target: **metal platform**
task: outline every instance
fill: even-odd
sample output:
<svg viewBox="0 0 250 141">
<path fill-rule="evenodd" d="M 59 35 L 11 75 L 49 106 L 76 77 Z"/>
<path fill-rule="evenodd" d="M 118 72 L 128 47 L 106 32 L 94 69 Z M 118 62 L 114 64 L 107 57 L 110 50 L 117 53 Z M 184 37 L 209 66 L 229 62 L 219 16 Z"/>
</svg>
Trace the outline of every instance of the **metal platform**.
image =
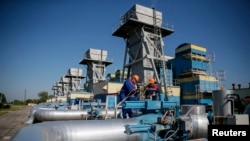
<svg viewBox="0 0 250 141">
<path fill-rule="evenodd" d="M 114 32 L 113 32 L 112 36 L 114 36 L 126 38 L 130 36 L 125 33 L 128 33 L 132 31 L 138 27 L 140 27 L 144 26 L 146 30 L 147 29 L 150 30 L 154 29 L 154 26 L 149 24 L 144 23 L 132 18 L 130 18 L 127 22 L 122 25 Z M 168 28 L 162 27 L 160 27 L 161 32 L 162 36 L 163 37 L 167 36 L 173 33 L 174 31 Z M 152 32 L 154 31 L 149 31 Z"/>
</svg>

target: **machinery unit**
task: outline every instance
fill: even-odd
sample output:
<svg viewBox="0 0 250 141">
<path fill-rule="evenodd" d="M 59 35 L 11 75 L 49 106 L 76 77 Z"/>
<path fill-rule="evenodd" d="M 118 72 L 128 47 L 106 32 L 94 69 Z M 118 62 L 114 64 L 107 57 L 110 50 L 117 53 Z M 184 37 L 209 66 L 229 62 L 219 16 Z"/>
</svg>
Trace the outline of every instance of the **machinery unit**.
<svg viewBox="0 0 250 141">
<path fill-rule="evenodd" d="M 90 48 L 89 50 L 85 52 L 83 59 L 81 60 L 79 64 L 87 65 L 87 73 L 86 88 L 88 92 L 94 92 L 94 87 L 97 82 L 102 81 L 106 80 L 105 74 L 106 70 L 106 66 L 107 66 L 113 63 L 112 61 L 108 61 L 107 58 L 107 52 L 106 50 L 102 50 Z"/>
<path fill-rule="evenodd" d="M 211 94 L 213 90 L 219 90 L 219 80 L 216 76 L 212 76 L 207 72 L 210 61 L 207 56 L 207 51 L 204 47 L 193 44 L 187 43 L 183 43 L 176 48 L 175 52 L 175 56 L 174 60 L 169 61 L 168 64 L 172 66 L 174 71 L 174 75 L 173 77 L 175 78 L 182 89 L 181 96 L 182 98 L 181 103 L 183 104 L 187 104 L 194 103 L 195 100 L 198 104 L 200 100 L 204 98 L 208 98 L 210 99 L 212 98 L 212 94 Z"/>
<path fill-rule="evenodd" d="M 173 30 L 162 26 L 162 13 L 152 8 L 145 7 L 137 4 L 136 3 L 133 7 L 122 16 L 114 31 L 112 35 L 115 36 L 124 38 L 126 46 L 126 51 L 125 51 L 123 68 L 122 72 L 125 72 L 125 68 L 127 73 L 126 79 L 128 78 L 133 74 L 138 74 L 140 77 L 140 83 L 146 84 L 150 77 L 154 77 L 159 84 L 164 86 L 165 93 L 167 92 L 165 84 L 166 84 L 166 66 L 165 62 L 167 61 L 165 57 L 163 48 L 164 44 L 162 38 L 173 33 Z"/>
<path fill-rule="evenodd" d="M 181 121 L 184 121 L 184 124 L 181 124 L 181 126 L 184 126 L 180 128 L 187 130 L 185 131 L 189 131 L 189 138 L 195 139 L 198 138 L 206 138 L 207 136 L 207 128 L 209 124 L 209 123 L 205 107 L 205 105 L 181 105 L 181 113 L 180 117 L 179 117 Z"/>
<path fill-rule="evenodd" d="M 84 77 L 85 78 L 82 74 L 83 73 L 82 69 L 76 68 L 70 68 L 68 71 L 67 75 L 64 76 L 67 78 L 69 78 L 70 83 L 69 84 L 69 91 L 72 92 L 79 92 L 84 89 L 80 87 L 81 81 Z"/>
<path fill-rule="evenodd" d="M 64 76 L 62 76 L 60 81 L 58 82 L 62 84 L 62 96 L 67 96 L 67 94 L 69 91 L 69 89 L 70 79 Z"/>
<path fill-rule="evenodd" d="M 179 109 L 176 101 L 166 101 L 165 95 L 161 94 L 160 99 L 155 101 L 149 99 L 141 101 L 124 101 L 121 106 L 126 109 L 129 108 L 136 109 L 138 113 L 136 117 L 129 119 L 122 119 L 118 117 L 108 118 L 103 118 L 106 120 L 99 120 L 95 118 L 106 114 L 98 109 L 102 106 L 101 102 L 93 103 L 85 103 L 85 106 L 89 106 L 97 108 L 89 111 L 80 110 L 76 111 L 59 111 L 61 116 L 64 121 L 54 121 L 38 123 L 27 126 L 18 131 L 11 140 L 16 141 L 24 139 L 28 136 L 30 140 L 46 141 L 55 140 L 78 140 L 85 141 L 108 140 L 113 141 L 122 140 L 127 141 L 131 140 L 140 141 L 153 141 L 157 140 L 161 141 L 166 140 L 184 140 L 202 138 L 206 138 L 208 120 L 206 116 L 204 105 L 184 105 Z M 81 118 L 77 120 L 66 120 L 69 115 Z M 92 119 L 86 120 L 84 119 L 83 115 L 91 115 Z M 54 111 L 50 109 L 50 116 L 45 116 L 48 118 L 53 116 Z M 81 116 L 80 116 L 76 114 L 81 112 Z M 68 112 L 71 114 L 65 114 Z M 44 116 L 44 113 L 40 114 Z M 42 135 L 46 134 L 46 136 Z"/>
<path fill-rule="evenodd" d="M 63 95 L 62 90 L 62 85 L 63 84 L 59 83 L 59 80 L 58 83 L 57 81 L 55 85 L 53 85 L 52 90 L 54 91 L 54 95 L 55 97 L 58 96 L 62 96 Z"/>
<path fill-rule="evenodd" d="M 234 90 L 217 90 L 213 91 L 213 108 L 214 124 L 217 125 L 236 125 L 240 124 L 245 125 L 249 125 L 249 115 L 247 114 L 235 114 L 235 110 L 236 104 L 235 106 Z"/>
</svg>

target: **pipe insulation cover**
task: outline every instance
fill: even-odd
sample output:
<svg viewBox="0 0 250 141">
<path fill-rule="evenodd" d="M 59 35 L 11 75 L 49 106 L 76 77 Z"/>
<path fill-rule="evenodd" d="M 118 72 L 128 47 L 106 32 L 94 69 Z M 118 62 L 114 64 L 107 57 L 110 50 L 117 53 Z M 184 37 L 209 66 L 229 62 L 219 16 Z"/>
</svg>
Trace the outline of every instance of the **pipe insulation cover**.
<svg viewBox="0 0 250 141">
<path fill-rule="evenodd" d="M 127 135 L 125 132 L 125 124 L 135 125 L 139 122 L 135 119 L 109 119 L 107 120 L 85 120 L 81 121 L 77 120 L 67 121 L 55 121 L 45 122 L 34 124 L 21 128 L 11 139 L 11 141 L 31 140 L 36 141 L 119 141 L 137 141 L 141 140 L 140 134 L 134 133 L 136 134 Z"/>
</svg>

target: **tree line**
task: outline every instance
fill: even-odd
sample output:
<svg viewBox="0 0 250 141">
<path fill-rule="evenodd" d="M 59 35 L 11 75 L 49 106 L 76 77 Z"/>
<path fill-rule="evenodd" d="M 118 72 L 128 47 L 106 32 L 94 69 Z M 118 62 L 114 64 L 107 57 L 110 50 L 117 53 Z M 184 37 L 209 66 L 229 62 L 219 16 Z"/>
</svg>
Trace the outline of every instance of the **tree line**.
<svg viewBox="0 0 250 141">
<path fill-rule="evenodd" d="M 25 100 L 21 101 L 23 100 L 17 100 L 9 101 L 9 103 L 5 95 L 5 94 L 0 92 L 0 108 L 4 108 L 6 106 L 4 105 L 9 105 L 13 104 L 18 105 L 27 105 L 28 103 L 32 103 L 37 104 L 46 102 L 48 100 L 53 98 L 54 96 L 55 95 L 50 95 L 48 92 L 44 91 L 40 92 L 39 91 L 38 96 L 40 98 L 36 99 L 27 99 L 24 101 Z"/>
</svg>

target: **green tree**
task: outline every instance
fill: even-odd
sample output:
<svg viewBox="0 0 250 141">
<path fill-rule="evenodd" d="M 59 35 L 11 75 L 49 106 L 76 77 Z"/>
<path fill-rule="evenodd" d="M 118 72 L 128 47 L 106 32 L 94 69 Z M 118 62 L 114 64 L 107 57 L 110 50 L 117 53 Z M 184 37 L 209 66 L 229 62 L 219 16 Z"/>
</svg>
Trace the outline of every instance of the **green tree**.
<svg viewBox="0 0 250 141">
<path fill-rule="evenodd" d="M 39 101 L 41 103 L 45 102 L 49 99 L 49 95 L 48 92 L 44 91 L 38 93 L 38 97 L 40 98 Z"/>
<path fill-rule="evenodd" d="M 16 100 L 15 101 L 14 99 L 13 104 L 18 105 L 25 105 L 24 101 Z"/>
<path fill-rule="evenodd" d="M 35 104 L 39 104 L 39 101 L 41 100 L 37 99 L 33 99 L 33 101 Z"/>
<path fill-rule="evenodd" d="M 54 95 L 49 95 L 48 100 L 51 101 L 52 101 L 52 100 L 54 97 Z"/>
<path fill-rule="evenodd" d="M 0 103 L 4 104 L 7 103 L 7 100 L 4 94 L 2 93 L 0 93 Z"/>
</svg>

